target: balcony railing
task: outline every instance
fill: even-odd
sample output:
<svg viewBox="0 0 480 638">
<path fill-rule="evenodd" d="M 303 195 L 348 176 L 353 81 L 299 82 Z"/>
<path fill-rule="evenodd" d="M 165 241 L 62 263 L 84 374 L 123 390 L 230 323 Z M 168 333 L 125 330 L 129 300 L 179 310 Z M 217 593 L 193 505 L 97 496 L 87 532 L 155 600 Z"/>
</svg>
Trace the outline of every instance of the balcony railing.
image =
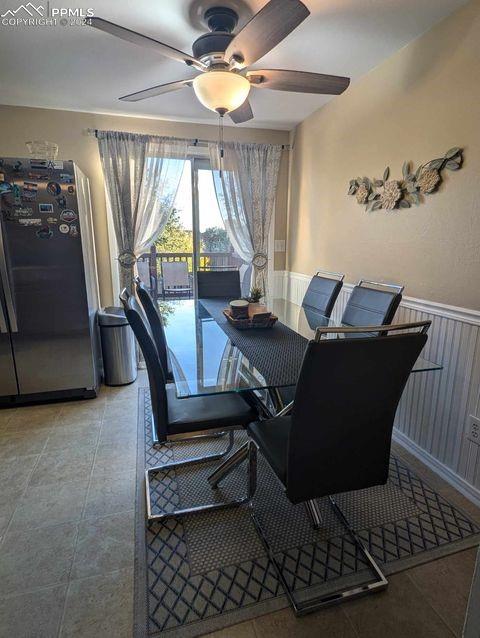
<svg viewBox="0 0 480 638">
<path fill-rule="evenodd" d="M 164 292 L 162 262 L 186 262 L 188 270 L 191 289 L 193 290 L 193 253 L 189 252 L 180 253 L 168 252 L 157 253 L 154 246 L 149 253 L 143 254 L 139 259 L 138 269 L 141 279 L 150 287 L 152 294 L 155 298 L 164 297 Z M 244 263 L 240 257 L 233 253 L 229 252 L 200 252 L 198 260 L 198 269 L 203 271 L 210 270 L 237 270 Z"/>
</svg>

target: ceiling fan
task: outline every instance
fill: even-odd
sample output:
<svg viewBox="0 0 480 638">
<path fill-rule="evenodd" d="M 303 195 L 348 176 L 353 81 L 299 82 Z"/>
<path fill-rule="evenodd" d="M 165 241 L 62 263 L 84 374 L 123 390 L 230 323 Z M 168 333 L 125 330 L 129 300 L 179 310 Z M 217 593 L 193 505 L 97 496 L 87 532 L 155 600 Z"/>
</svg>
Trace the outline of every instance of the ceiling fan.
<svg viewBox="0 0 480 638">
<path fill-rule="evenodd" d="M 243 123 L 253 118 L 253 112 L 248 97 L 251 87 L 298 92 L 340 95 L 349 86 L 350 78 L 291 70 L 266 69 L 247 71 L 249 67 L 271 50 L 295 29 L 311 13 L 300 0 L 270 0 L 237 34 L 233 33 L 238 21 L 238 15 L 233 9 L 221 6 L 208 9 L 203 16 L 210 30 L 193 42 L 191 55 L 151 38 L 98 17 L 90 18 L 91 26 L 129 42 L 156 50 L 163 55 L 183 63 L 196 70 L 196 74 L 188 78 L 152 87 L 118 98 L 125 101 L 134 102 L 191 86 L 200 102 L 206 107 L 223 117 L 227 112 L 234 123 Z"/>
</svg>

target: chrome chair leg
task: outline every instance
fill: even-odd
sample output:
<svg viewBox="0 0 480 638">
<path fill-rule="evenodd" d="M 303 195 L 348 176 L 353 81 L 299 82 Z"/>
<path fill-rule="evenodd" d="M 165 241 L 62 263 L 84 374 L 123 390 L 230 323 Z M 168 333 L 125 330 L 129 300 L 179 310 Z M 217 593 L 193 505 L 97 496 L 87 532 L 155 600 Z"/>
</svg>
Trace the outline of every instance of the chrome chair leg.
<svg viewBox="0 0 480 638">
<path fill-rule="evenodd" d="M 229 454 L 233 448 L 234 444 L 234 431 L 232 428 L 228 433 L 229 437 L 228 445 L 224 451 L 216 453 L 207 454 L 203 456 L 193 457 L 180 461 L 172 462 L 149 468 L 149 471 L 164 471 L 185 465 L 193 464 L 218 460 Z M 167 442 L 187 442 L 191 440 L 195 440 L 201 438 L 209 438 L 209 435 L 194 435 L 194 436 L 182 438 L 176 438 L 168 439 Z M 228 432 L 221 432 L 217 433 L 217 437 L 226 435 Z"/>
<path fill-rule="evenodd" d="M 317 501 L 314 499 L 305 502 L 305 507 L 313 528 L 315 530 L 320 528 L 323 522 L 323 518 Z"/>
<path fill-rule="evenodd" d="M 278 387 L 271 387 L 268 391 L 276 413 L 280 412 L 285 406 L 281 395 Z"/>
<path fill-rule="evenodd" d="M 152 414 L 151 432 L 152 440 L 152 444 L 154 448 L 160 447 L 166 443 L 164 442 L 175 441 L 187 441 L 192 439 L 203 438 L 220 438 L 226 436 L 228 432 L 226 431 L 209 431 L 193 435 L 188 436 L 180 435 L 172 437 L 168 437 L 166 441 L 160 441 L 157 434 L 157 430 L 153 415 Z"/>
<path fill-rule="evenodd" d="M 291 590 L 286 580 L 281 567 L 267 540 L 266 535 L 253 511 L 250 515 L 261 540 L 273 565 L 295 614 L 301 616 L 314 612 L 324 607 L 329 606 L 372 593 L 384 590 L 388 587 L 388 581 L 366 547 L 353 529 L 342 511 L 331 495 L 329 501 L 335 513 L 343 524 L 351 538 L 366 560 L 368 566 L 374 574 L 374 581 L 322 596 L 318 596 L 308 601 L 299 601 L 295 596 L 295 592 Z"/>
<path fill-rule="evenodd" d="M 207 479 L 210 485 L 213 489 L 217 488 L 220 481 L 243 462 L 248 457 L 253 441 L 248 441 L 240 447 L 236 452 L 229 457 L 219 466 L 215 470 Z"/>
<path fill-rule="evenodd" d="M 247 477 L 247 494 L 244 498 L 234 499 L 218 503 L 214 503 L 175 510 L 171 512 L 164 512 L 157 514 L 153 514 L 150 493 L 150 478 L 151 474 L 163 470 L 170 470 L 194 463 L 201 462 L 201 460 L 185 461 L 181 461 L 147 469 L 146 472 L 146 493 L 147 515 L 148 521 L 159 521 L 174 517 L 181 517 L 190 514 L 206 512 L 233 507 L 238 507 L 245 504 L 250 504 L 256 491 L 257 453 L 257 446 L 250 441 L 241 448 L 247 447 L 242 457 L 242 461 L 248 458 Z M 230 466 L 230 471 L 234 468 Z"/>
</svg>

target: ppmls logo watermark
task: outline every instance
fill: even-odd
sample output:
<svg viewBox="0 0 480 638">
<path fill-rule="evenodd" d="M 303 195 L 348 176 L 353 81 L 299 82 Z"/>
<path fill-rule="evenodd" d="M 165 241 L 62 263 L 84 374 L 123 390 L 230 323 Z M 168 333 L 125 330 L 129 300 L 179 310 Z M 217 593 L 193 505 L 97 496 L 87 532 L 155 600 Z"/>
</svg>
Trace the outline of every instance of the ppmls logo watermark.
<svg viewBox="0 0 480 638">
<path fill-rule="evenodd" d="M 63 26 L 81 26 L 88 23 L 88 19 L 94 16 L 94 12 L 93 8 L 63 8 L 52 7 L 49 1 L 45 5 L 40 4 L 36 4 L 29 2 L 7 10 L 0 14 L 0 18 L 2 26 L 25 27 L 29 27 L 56 26 L 57 24 Z"/>
</svg>

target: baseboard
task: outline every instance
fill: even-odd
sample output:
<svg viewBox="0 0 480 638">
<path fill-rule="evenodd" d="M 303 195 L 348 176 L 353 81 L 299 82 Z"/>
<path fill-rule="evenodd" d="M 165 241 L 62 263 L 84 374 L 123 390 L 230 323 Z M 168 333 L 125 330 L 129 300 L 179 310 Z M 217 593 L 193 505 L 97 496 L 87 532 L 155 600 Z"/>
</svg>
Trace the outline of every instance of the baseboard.
<svg viewBox="0 0 480 638">
<path fill-rule="evenodd" d="M 478 507 L 480 508 L 480 490 L 469 483 L 415 443 L 404 434 L 396 429 L 394 429 L 393 440 L 398 443 L 414 456 L 422 462 L 439 476 L 467 498 Z"/>
</svg>

